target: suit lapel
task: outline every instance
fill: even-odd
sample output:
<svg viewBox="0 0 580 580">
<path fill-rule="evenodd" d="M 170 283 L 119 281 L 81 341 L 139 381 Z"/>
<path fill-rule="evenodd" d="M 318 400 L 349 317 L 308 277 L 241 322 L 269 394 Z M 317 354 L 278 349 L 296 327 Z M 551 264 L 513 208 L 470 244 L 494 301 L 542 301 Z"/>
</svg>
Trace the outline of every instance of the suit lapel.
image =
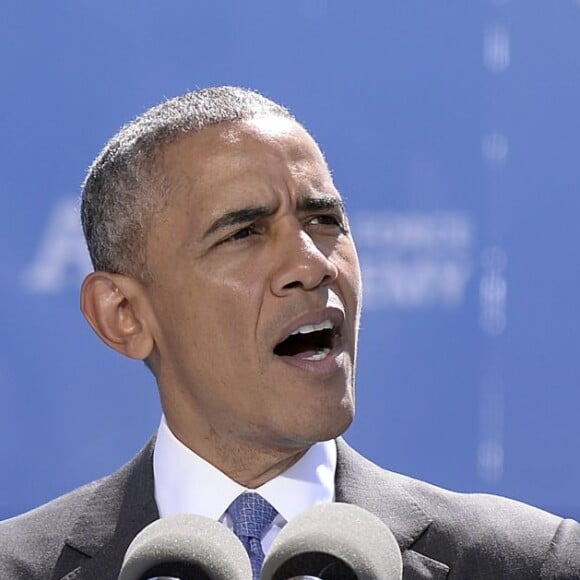
<svg viewBox="0 0 580 580">
<path fill-rule="evenodd" d="M 132 462 L 110 477 L 95 483 L 93 492 L 87 501 L 86 508 L 76 522 L 70 533 L 58 562 L 54 579 L 63 580 L 103 580 L 109 578 L 115 578 L 121 565 L 127 547 L 139 531 L 159 517 L 154 498 L 154 490 L 152 460 L 154 443 L 152 439 L 145 448 Z"/>
<path fill-rule="evenodd" d="M 442 580 L 447 577 L 449 570 L 448 566 L 413 550 L 413 545 L 431 524 L 432 520 L 409 493 L 405 490 L 395 475 L 380 468 L 357 453 L 340 437 L 337 441 L 336 501 L 356 505 L 378 516 L 389 528 L 396 538 L 403 556 L 405 580 Z"/>
</svg>

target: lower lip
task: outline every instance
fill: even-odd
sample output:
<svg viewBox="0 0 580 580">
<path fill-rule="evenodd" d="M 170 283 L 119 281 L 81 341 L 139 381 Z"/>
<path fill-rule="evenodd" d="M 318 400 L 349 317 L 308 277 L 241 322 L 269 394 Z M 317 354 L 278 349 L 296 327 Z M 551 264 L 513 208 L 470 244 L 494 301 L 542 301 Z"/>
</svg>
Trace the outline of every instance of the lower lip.
<svg viewBox="0 0 580 580">
<path fill-rule="evenodd" d="M 299 355 L 295 356 L 276 356 L 284 363 L 316 376 L 321 377 L 327 377 L 337 372 L 343 368 L 345 355 L 344 350 L 341 344 L 337 344 L 331 350 L 326 357 L 320 360 L 311 360 L 303 358 Z"/>
</svg>

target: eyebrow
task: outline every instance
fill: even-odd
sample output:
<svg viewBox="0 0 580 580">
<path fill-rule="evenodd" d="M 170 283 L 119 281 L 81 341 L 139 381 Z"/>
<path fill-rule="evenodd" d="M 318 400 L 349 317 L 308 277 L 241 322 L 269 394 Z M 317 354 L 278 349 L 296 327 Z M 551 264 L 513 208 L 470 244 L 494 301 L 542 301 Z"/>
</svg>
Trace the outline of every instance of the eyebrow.
<svg viewBox="0 0 580 580">
<path fill-rule="evenodd" d="M 302 198 L 299 202 L 297 210 L 305 212 L 309 211 L 330 210 L 338 211 L 344 214 L 345 210 L 343 201 L 338 197 L 327 195 L 323 196 Z"/>
<path fill-rule="evenodd" d="M 219 230 L 228 227 L 245 223 L 249 223 L 264 218 L 269 217 L 275 213 L 275 209 L 264 206 L 251 206 L 248 207 L 228 212 L 215 220 L 205 232 L 202 237 L 203 240 Z"/>
<path fill-rule="evenodd" d="M 221 216 L 212 223 L 202 236 L 202 240 L 221 229 L 237 225 L 250 223 L 254 221 L 270 217 L 276 213 L 276 208 L 264 206 L 250 206 L 230 211 Z M 338 211 L 344 214 L 344 205 L 341 199 L 334 196 L 303 197 L 298 204 L 298 211 L 305 212 L 311 211 L 330 210 Z"/>
</svg>

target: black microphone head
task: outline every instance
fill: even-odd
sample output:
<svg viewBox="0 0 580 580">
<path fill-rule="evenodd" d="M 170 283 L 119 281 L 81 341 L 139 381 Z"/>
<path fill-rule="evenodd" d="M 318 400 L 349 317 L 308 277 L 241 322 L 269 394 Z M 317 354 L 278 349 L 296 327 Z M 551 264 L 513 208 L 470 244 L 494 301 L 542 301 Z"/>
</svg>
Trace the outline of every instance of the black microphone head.
<svg viewBox="0 0 580 580">
<path fill-rule="evenodd" d="M 252 576 L 251 565 L 246 551 L 236 536 L 223 525 L 207 517 L 196 515 L 178 515 L 155 521 L 142 530 L 134 539 L 127 549 L 118 580 L 141 580 L 162 576 L 170 576 L 188 580 L 249 580 Z"/>
<path fill-rule="evenodd" d="M 357 506 L 342 503 L 320 504 L 302 513 L 283 528 L 273 544 L 265 560 L 260 580 L 286 580 L 293 577 L 310 576 L 323 579 L 340 580 L 400 580 L 402 576 L 402 559 L 399 547 L 391 531 L 378 517 Z"/>
</svg>

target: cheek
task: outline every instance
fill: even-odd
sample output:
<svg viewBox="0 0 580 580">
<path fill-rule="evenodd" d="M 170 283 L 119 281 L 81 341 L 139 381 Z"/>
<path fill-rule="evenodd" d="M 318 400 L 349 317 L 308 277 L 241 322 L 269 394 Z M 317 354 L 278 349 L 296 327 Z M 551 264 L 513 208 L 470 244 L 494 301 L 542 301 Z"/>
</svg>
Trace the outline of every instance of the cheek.
<svg viewBox="0 0 580 580">
<path fill-rule="evenodd" d="M 202 328 L 208 329 L 206 338 L 217 350 L 230 349 L 230 354 L 254 346 L 255 330 L 258 325 L 264 293 L 264 289 L 257 276 L 250 276 L 247 271 L 243 276 L 216 276 L 208 277 L 202 290 L 192 295 L 191 299 L 197 302 L 195 308 L 198 320 L 202 324 Z"/>
<path fill-rule="evenodd" d="M 349 242 L 338 246 L 335 252 L 334 261 L 352 293 L 356 298 L 360 298 L 362 283 L 360 266 L 356 249 L 353 243 Z"/>
<path fill-rule="evenodd" d="M 238 258 L 224 263 L 218 268 L 207 273 L 206 282 L 206 293 L 213 295 L 213 301 L 223 310 L 238 318 L 250 319 L 257 317 L 261 309 L 261 305 L 269 289 L 269 273 L 267 269 L 268 260 L 262 260 L 259 255 L 253 258 L 242 260 Z"/>
</svg>

